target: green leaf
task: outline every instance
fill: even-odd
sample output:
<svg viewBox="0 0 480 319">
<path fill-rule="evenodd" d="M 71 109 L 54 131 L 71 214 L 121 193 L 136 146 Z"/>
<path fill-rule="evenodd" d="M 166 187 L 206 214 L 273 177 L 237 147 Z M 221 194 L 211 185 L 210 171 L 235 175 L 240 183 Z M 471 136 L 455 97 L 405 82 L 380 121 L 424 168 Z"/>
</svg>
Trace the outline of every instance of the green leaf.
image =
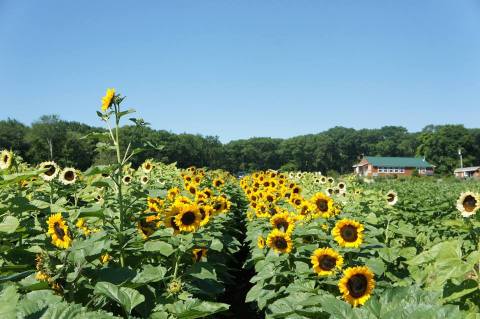
<svg viewBox="0 0 480 319">
<path fill-rule="evenodd" d="M 179 319 L 188 319 L 203 318 L 210 315 L 220 312 L 225 311 L 229 309 L 229 305 L 222 303 L 203 301 L 196 299 L 191 299 L 184 301 L 178 301 L 171 305 L 167 305 L 167 309 Z"/>
<path fill-rule="evenodd" d="M 13 286 L 9 286 L 1 292 L 0 297 L 0 318 L 5 319 L 17 319 L 16 313 L 16 309 L 19 297 L 15 287 Z"/>
<path fill-rule="evenodd" d="M 108 282 L 100 282 L 95 285 L 94 293 L 103 295 L 121 305 L 124 310 L 129 314 L 130 314 L 133 308 L 145 301 L 145 297 L 136 290 L 131 288 L 123 287 L 118 288 L 117 286 Z"/>
<path fill-rule="evenodd" d="M 0 225 L 0 232 L 7 233 L 9 234 L 15 232 L 19 225 L 20 224 L 17 218 L 12 216 L 6 216 Z"/>
<path fill-rule="evenodd" d="M 147 241 L 144 245 L 144 249 L 145 251 L 154 252 L 158 252 L 163 255 L 168 257 L 169 256 L 174 252 L 172 245 L 162 241 Z"/>
</svg>

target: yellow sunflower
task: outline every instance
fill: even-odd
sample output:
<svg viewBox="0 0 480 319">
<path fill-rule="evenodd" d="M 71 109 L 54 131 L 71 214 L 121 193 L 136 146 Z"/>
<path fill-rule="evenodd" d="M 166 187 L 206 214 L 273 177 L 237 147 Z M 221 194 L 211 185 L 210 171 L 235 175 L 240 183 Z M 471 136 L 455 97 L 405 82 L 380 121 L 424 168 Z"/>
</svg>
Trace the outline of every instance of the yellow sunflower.
<svg viewBox="0 0 480 319">
<path fill-rule="evenodd" d="M 278 213 L 274 215 L 270 218 L 270 222 L 273 228 L 279 230 L 283 232 L 289 233 L 293 232 L 295 225 L 295 221 L 291 218 L 289 212 L 284 212 L 286 213 Z"/>
<path fill-rule="evenodd" d="M 61 213 L 57 213 L 50 216 L 47 222 L 48 226 L 48 233 L 52 238 L 52 244 L 60 248 L 66 249 L 66 248 L 70 247 L 72 240 L 68 233 L 68 227 L 62 217 Z"/>
<path fill-rule="evenodd" d="M 110 108 L 113 101 L 113 99 L 115 95 L 115 90 L 112 88 L 108 88 L 106 92 L 106 94 L 102 99 L 102 104 L 101 108 L 104 113 L 108 108 Z"/>
<path fill-rule="evenodd" d="M 255 213 L 258 218 L 267 218 L 271 216 L 269 212 L 269 208 L 265 203 L 261 202 L 257 204 L 255 208 Z"/>
<path fill-rule="evenodd" d="M 213 208 L 209 205 L 202 205 L 204 206 L 199 206 L 198 208 L 201 215 L 201 219 L 200 226 L 205 226 L 209 222 L 211 214 L 212 214 L 213 210 Z"/>
<path fill-rule="evenodd" d="M 223 179 L 219 178 L 215 178 L 217 179 L 214 179 L 213 184 L 214 187 L 218 188 L 224 185 L 224 183 L 225 183 Z"/>
<path fill-rule="evenodd" d="M 353 306 L 356 307 L 364 304 L 370 297 L 375 286 L 374 274 L 368 267 L 362 266 L 355 267 L 351 267 L 344 270 L 344 273 L 338 284 L 339 289 L 342 294 L 344 299 Z"/>
<path fill-rule="evenodd" d="M 7 169 L 11 166 L 13 157 L 13 153 L 10 151 L 6 150 L 2 150 L 0 153 L 0 169 Z"/>
<path fill-rule="evenodd" d="M 179 213 L 175 216 L 175 222 L 178 226 L 181 231 L 192 232 L 196 230 L 199 227 L 202 220 L 202 216 L 197 205 L 193 204 L 184 204 L 181 208 Z"/>
<path fill-rule="evenodd" d="M 271 248 L 276 252 L 281 253 L 289 253 L 292 251 L 293 245 L 291 238 L 289 234 L 278 230 L 279 229 L 274 229 L 267 237 L 267 246 Z"/>
<path fill-rule="evenodd" d="M 132 181 L 132 176 L 128 175 L 125 175 L 122 180 L 125 185 L 129 185 Z"/>
<path fill-rule="evenodd" d="M 180 192 L 180 190 L 176 187 L 174 188 L 169 189 L 167 193 L 167 197 L 170 201 L 174 201 L 176 197 Z"/>
<path fill-rule="evenodd" d="M 145 218 L 140 219 L 140 220 L 137 224 L 137 228 L 139 232 L 143 239 L 146 239 L 154 233 L 157 227 L 158 220 L 158 216 L 154 215 L 150 216 L 148 216 Z"/>
<path fill-rule="evenodd" d="M 207 252 L 207 248 L 196 248 L 192 250 L 193 256 L 192 258 L 194 262 L 199 262 L 203 259 L 201 258 L 206 258 Z"/>
<path fill-rule="evenodd" d="M 264 237 L 260 235 L 257 239 L 257 244 L 258 248 L 263 249 L 264 249 L 266 242 L 265 244 L 265 240 Z"/>
<path fill-rule="evenodd" d="M 334 274 L 335 270 L 342 268 L 343 262 L 343 257 L 339 253 L 334 250 L 330 248 L 319 248 L 314 251 L 311 257 L 311 261 L 313 268 L 314 272 L 321 276 L 326 276 Z"/>
<path fill-rule="evenodd" d="M 213 206 L 213 213 L 218 214 L 223 212 L 229 209 L 230 202 L 228 200 L 221 196 L 217 196 L 217 197 L 213 199 L 212 208 Z"/>
<path fill-rule="evenodd" d="M 325 218 L 331 217 L 334 213 L 335 209 L 334 208 L 334 203 L 333 199 L 321 192 L 318 192 L 312 197 L 310 201 L 314 204 L 316 209 L 315 214 L 321 216 Z"/>
<path fill-rule="evenodd" d="M 476 214 L 477 211 L 480 207 L 480 200 L 479 195 L 469 191 L 461 193 L 461 194 L 457 201 L 456 206 L 459 211 L 460 211 L 462 216 L 467 218 L 472 216 Z"/>
<path fill-rule="evenodd" d="M 87 225 L 84 219 L 83 218 L 79 218 L 77 221 L 76 226 L 78 228 L 82 231 L 85 236 L 89 236 L 91 233 L 91 232 L 87 226 Z"/>
<path fill-rule="evenodd" d="M 339 245 L 343 247 L 354 248 L 358 248 L 362 244 L 363 240 L 363 234 L 364 226 L 358 222 L 353 220 L 345 219 L 341 219 L 343 220 L 338 221 L 332 231 L 332 234 Z"/>
</svg>

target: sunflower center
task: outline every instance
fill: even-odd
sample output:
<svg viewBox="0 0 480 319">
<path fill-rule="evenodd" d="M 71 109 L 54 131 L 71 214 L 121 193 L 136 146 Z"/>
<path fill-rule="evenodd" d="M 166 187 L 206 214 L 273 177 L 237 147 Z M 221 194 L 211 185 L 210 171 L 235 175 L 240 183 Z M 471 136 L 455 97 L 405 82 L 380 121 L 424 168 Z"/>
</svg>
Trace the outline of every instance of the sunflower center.
<svg viewBox="0 0 480 319">
<path fill-rule="evenodd" d="M 395 198 L 394 194 L 388 194 L 387 199 L 388 202 L 393 202 Z"/>
<path fill-rule="evenodd" d="M 341 235 L 342 239 L 348 242 L 354 242 L 358 239 L 358 235 L 357 230 L 354 226 L 350 225 L 347 225 L 341 228 Z"/>
<path fill-rule="evenodd" d="M 48 169 L 44 174 L 48 176 L 50 176 L 54 175 L 54 174 L 56 170 L 54 166 L 52 165 L 47 165 L 44 167 Z"/>
<path fill-rule="evenodd" d="M 146 170 L 150 170 L 151 169 L 151 165 L 149 164 L 148 164 L 145 166 Z"/>
<path fill-rule="evenodd" d="M 348 290 L 351 296 L 355 298 L 359 298 L 363 296 L 366 292 L 368 287 L 368 283 L 367 279 L 364 275 L 360 274 L 356 274 L 349 279 L 347 283 Z"/>
<path fill-rule="evenodd" d="M 464 200 L 463 202 L 463 206 L 466 211 L 468 212 L 472 212 L 475 208 L 477 204 L 477 200 L 471 195 L 467 195 Z"/>
<path fill-rule="evenodd" d="M 185 212 L 181 218 L 182 224 L 187 225 L 187 226 L 191 225 L 195 222 L 196 218 L 195 213 L 190 211 Z"/>
<path fill-rule="evenodd" d="M 206 216 L 206 212 L 204 208 L 202 206 L 201 208 L 200 206 L 199 211 L 202 217 L 202 220 L 204 220 Z"/>
<path fill-rule="evenodd" d="M 319 199 L 316 201 L 316 205 L 318 209 L 322 212 L 324 212 L 328 211 L 328 204 L 327 200 L 323 199 Z"/>
<path fill-rule="evenodd" d="M 331 270 L 335 267 L 336 263 L 336 258 L 333 257 L 328 255 L 323 255 L 318 258 L 318 262 L 321 269 L 326 271 L 330 271 Z"/>
<path fill-rule="evenodd" d="M 131 180 L 131 178 L 127 176 L 126 176 L 124 180 L 125 180 L 125 182 L 129 183 Z"/>
<path fill-rule="evenodd" d="M 66 173 L 65 171 L 64 178 L 65 180 L 69 181 L 73 181 L 75 177 L 75 175 L 73 171 L 67 171 Z"/>
<path fill-rule="evenodd" d="M 203 255 L 203 251 L 201 250 L 199 250 L 195 252 L 195 258 L 196 262 L 199 262 L 201 259 Z"/>
<path fill-rule="evenodd" d="M 282 237 L 276 237 L 275 240 L 275 247 L 276 247 L 281 250 L 283 250 L 287 248 L 288 246 L 286 239 Z"/>
<path fill-rule="evenodd" d="M 289 222 L 287 220 L 283 219 L 282 219 L 276 222 L 276 228 L 284 231 L 284 232 L 288 229 L 289 225 Z"/>
<path fill-rule="evenodd" d="M 54 230 L 57 236 L 60 240 L 64 240 L 63 239 L 65 235 L 65 233 L 64 231 L 58 222 L 57 221 L 54 225 Z"/>
<path fill-rule="evenodd" d="M 6 154 L 2 157 L 2 161 L 5 163 L 7 163 L 9 158 L 10 157 Z"/>
</svg>

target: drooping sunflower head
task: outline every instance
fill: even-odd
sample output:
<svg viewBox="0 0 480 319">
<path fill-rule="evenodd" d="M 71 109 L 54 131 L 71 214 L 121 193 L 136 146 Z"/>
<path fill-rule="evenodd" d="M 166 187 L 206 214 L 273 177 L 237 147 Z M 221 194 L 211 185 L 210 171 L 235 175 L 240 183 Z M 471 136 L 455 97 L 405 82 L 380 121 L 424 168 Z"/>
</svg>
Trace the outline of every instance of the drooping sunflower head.
<svg viewBox="0 0 480 319">
<path fill-rule="evenodd" d="M 327 218 L 331 216 L 333 214 L 334 210 L 334 202 L 332 198 L 328 196 L 321 192 L 318 192 L 312 197 L 310 201 L 315 205 L 316 209 L 315 215 L 316 214 L 317 214 L 323 217 Z"/>
<path fill-rule="evenodd" d="M 111 106 L 112 105 L 115 94 L 115 90 L 112 88 L 108 88 L 105 95 L 102 99 L 102 104 L 101 108 L 103 112 L 106 112 Z"/>
<path fill-rule="evenodd" d="M 175 222 L 178 226 L 181 231 L 189 232 L 193 232 L 199 227 L 202 220 L 202 216 L 197 205 L 195 204 L 184 204 L 181 208 L 179 213 L 175 216 Z"/>
<path fill-rule="evenodd" d="M 374 276 L 373 272 L 367 267 L 363 266 L 353 267 L 347 268 L 344 272 L 343 276 L 338 283 L 339 289 L 343 296 L 344 300 L 351 304 L 352 306 L 356 307 L 364 304 L 370 297 L 375 287 L 375 283 Z"/>
<path fill-rule="evenodd" d="M 330 248 L 319 248 L 314 251 L 311 257 L 311 261 L 313 268 L 314 272 L 321 276 L 326 276 L 334 274 L 337 269 L 341 269 L 343 264 L 343 257 L 339 253 L 334 250 Z"/>
<path fill-rule="evenodd" d="M 142 170 L 146 173 L 150 173 L 152 170 L 154 166 L 152 162 L 149 160 L 148 160 L 144 162 L 141 167 L 142 167 Z"/>
<path fill-rule="evenodd" d="M 278 213 L 272 216 L 270 220 L 270 222 L 273 228 L 283 232 L 289 233 L 293 232 L 295 225 L 295 220 L 292 220 L 289 213 L 285 212 L 286 213 Z"/>
<path fill-rule="evenodd" d="M 469 191 L 462 193 L 461 194 L 457 201 L 456 206 L 457 208 L 460 212 L 463 217 L 470 217 L 476 214 L 476 213 L 480 207 L 480 195 Z"/>
<path fill-rule="evenodd" d="M 267 246 L 273 249 L 275 252 L 280 253 L 289 253 L 292 251 L 293 245 L 292 238 L 291 240 L 290 234 L 282 232 L 277 229 L 274 229 L 267 237 Z"/>
<path fill-rule="evenodd" d="M 48 226 L 48 233 L 52 238 L 52 244 L 60 248 L 66 249 L 66 248 L 70 247 L 72 239 L 69 235 L 68 231 L 68 227 L 62 217 L 61 213 L 57 213 L 50 216 L 47 222 Z"/>
<path fill-rule="evenodd" d="M 364 226 L 358 222 L 353 220 L 345 219 L 341 219 L 343 220 L 338 221 L 335 226 L 332 230 L 332 234 L 339 245 L 343 247 L 354 248 L 358 248 L 362 244 L 363 240 L 363 234 Z"/>
<path fill-rule="evenodd" d="M 65 168 L 60 172 L 59 177 L 59 179 L 62 184 L 66 185 L 70 185 L 75 183 L 77 179 L 77 174 L 75 169 L 73 168 Z"/>
<path fill-rule="evenodd" d="M 192 255 L 193 253 L 192 260 L 195 262 L 199 262 L 203 259 L 201 258 L 206 258 L 207 252 L 207 248 L 195 248 L 194 250 L 193 248 Z"/>
<path fill-rule="evenodd" d="M 386 200 L 388 205 L 393 206 L 397 203 L 398 199 L 398 197 L 397 193 L 392 190 L 391 190 L 387 192 L 386 196 Z"/>
<path fill-rule="evenodd" d="M 40 163 L 39 167 L 40 169 L 44 169 L 47 170 L 39 175 L 46 181 L 52 181 L 59 173 L 59 169 L 58 165 L 55 162 L 51 161 L 47 161 L 49 162 L 44 162 Z"/>
<path fill-rule="evenodd" d="M 13 156 L 13 152 L 6 150 L 2 150 L 0 153 L 0 169 L 7 169 L 11 167 Z"/>
</svg>

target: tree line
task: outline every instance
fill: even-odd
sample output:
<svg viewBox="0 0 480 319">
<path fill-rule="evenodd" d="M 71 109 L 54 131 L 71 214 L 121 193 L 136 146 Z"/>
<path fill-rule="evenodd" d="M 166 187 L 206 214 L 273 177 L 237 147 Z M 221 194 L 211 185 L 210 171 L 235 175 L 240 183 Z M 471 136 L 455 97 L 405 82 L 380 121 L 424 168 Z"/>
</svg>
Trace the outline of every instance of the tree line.
<svg viewBox="0 0 480 319">
<path fill-rule="evenodd" d="M 379 129 L 356 129 L 341 127 L 337 127 L 315 134 L 303 135 L 285 139 L 265 137 L 257 137 L 233 141 L 224 144 L 215 136 L 205 136 L 185 133 L 176 134 L 163 130 L 155 130 L 149 127 L 129 125 L 122 127 L 121 135 L 123 148 L 130 142 L 132 147 L 141 147 L 147 140 L 155 145 L 163 145 L 162 150 L 150 148 L 132 158 L 133 165 L 137 166 L 149 157 L 167 163 L 176 162 L 179 167 L 193 166 L 225 169 L 232 172 L 263 170 L 268 168 L 286 170 L 319 171 L 326 173 L 352 173 L 352 165 L 359 161 L 362 155 L 381 156 L 420 156 L 436 166 L 436 172 L 440 174 L 452 174 L 453 169 L 459 166 L 458 150 L 461 149 L 465 166 L 480 165 L 480 129 L 466 128 L 462 125 L 429 125 L 419 132 L 409 132 L 406 128 L 398 126 L 386 126 Z M 26 161 L 32 164 L 37 164 L 46 160 L 54 160 L 62 166 L 71 166 L 84 170 L 95 164 L 102 164 L 111 162 L 113 154 L 97 149 L 98 138 L 81 138 L 92 132 L 104 132 L 105 129 L 71 121 L 65 121 L 54 115 L 45 115 L 28 126 L 14 119 L 0 120 L 0 149 L 12 149 Z"/>
</svg>

